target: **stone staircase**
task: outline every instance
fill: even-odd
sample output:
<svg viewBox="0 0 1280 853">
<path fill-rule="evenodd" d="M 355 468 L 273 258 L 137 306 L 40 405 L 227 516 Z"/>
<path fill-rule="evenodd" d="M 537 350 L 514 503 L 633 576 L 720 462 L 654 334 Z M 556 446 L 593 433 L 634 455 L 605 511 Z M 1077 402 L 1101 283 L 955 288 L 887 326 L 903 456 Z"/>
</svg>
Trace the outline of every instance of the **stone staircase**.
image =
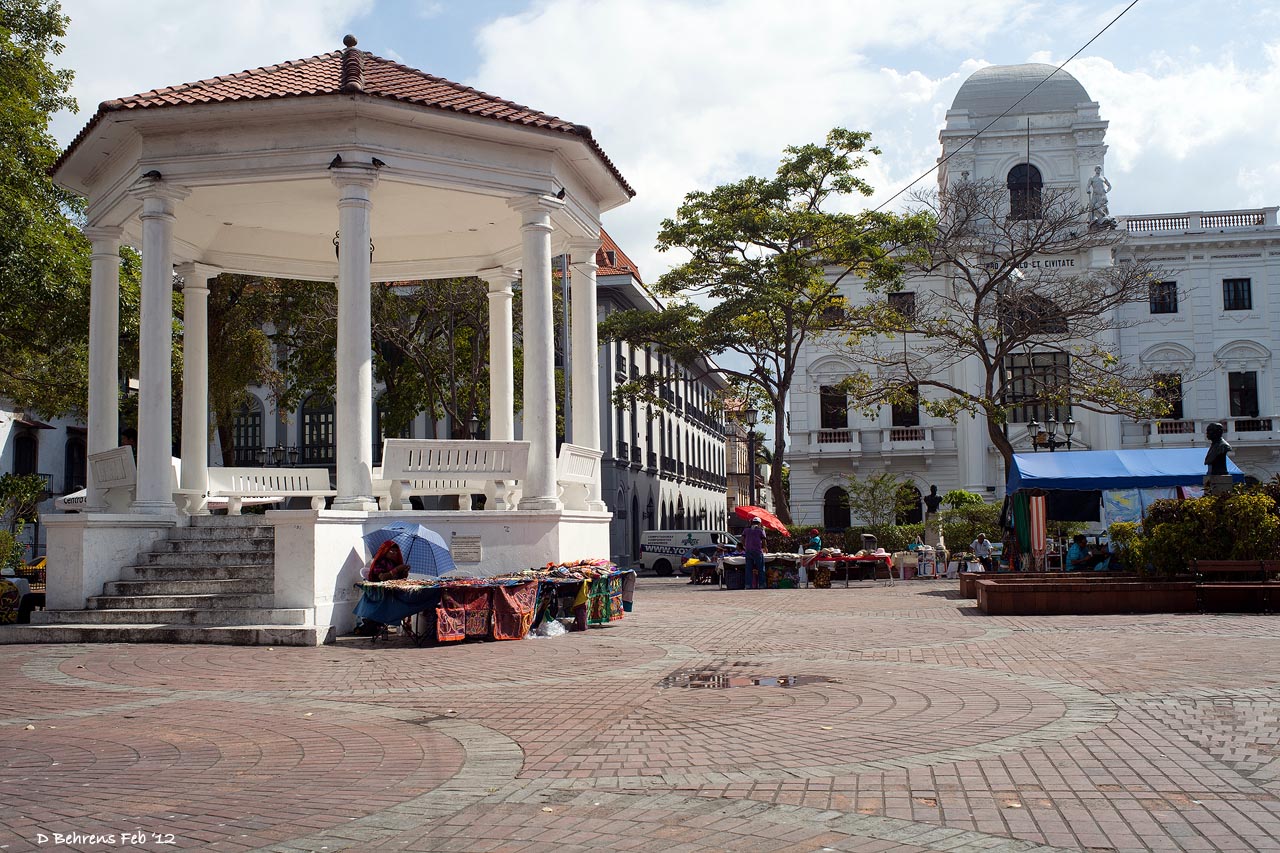
<svg viewBox="0 0 1280 853">
<path fill-rule="evenodd" d="M 196 516 L 189 527 L 175 528 L 167 539 L 158 541 L 150 552 L 140 555 L 138 564 L 124 568 L 121 580 L 104 584 L 103 594 L 89 599 L 87 609 L 35 611 L 31 625 L 0 628 L 0 643 L 74 643 L 121 642 L 204 643 L 247 645 L 295 645 L 312 646 L 331 641 L 330 627 L 308 624 L 310 611 L 274 607 L 274 532 L 259 516 Z"/>
</svg>

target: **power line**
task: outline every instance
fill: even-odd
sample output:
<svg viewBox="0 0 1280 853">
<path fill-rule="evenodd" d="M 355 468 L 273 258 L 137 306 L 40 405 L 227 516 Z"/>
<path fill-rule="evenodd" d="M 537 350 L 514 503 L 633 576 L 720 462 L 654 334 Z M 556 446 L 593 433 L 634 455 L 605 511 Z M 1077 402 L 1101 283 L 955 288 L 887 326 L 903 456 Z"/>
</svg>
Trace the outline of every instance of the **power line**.
<svg viewBox="0 0 1280 853">
<path fill-rule="evenodd" d="M 997 122 L 1011 113 L 1014 109 L 1085 50 L 1140 1 L 1133 0 L 1125 8 L 1058 67 L 1007 108 L 1004 112 L 994 118 L 990 122 L 939 162 L 931 167 L 878 206 L 871 212 L 878 212 L 891 202 L 934 172 L 989 129 Z"/>
</svg>

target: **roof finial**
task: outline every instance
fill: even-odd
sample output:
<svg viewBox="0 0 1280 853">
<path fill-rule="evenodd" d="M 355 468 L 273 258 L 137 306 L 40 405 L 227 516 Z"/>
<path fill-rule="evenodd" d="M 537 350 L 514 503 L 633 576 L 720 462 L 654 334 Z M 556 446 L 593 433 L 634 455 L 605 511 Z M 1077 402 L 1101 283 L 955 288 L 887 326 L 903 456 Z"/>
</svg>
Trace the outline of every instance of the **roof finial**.
<svg viewBox="0 0 1280 853">
<path fill-rule="evenodd" d="M 363 92 L 363 53 L 355 49 L 358 40 L 352 35 L 348 34 L 344 37 L 343 42 L 346 47 L 343 52 L 340 81 L 340 89 L 344 92 Z"/>
</svg>

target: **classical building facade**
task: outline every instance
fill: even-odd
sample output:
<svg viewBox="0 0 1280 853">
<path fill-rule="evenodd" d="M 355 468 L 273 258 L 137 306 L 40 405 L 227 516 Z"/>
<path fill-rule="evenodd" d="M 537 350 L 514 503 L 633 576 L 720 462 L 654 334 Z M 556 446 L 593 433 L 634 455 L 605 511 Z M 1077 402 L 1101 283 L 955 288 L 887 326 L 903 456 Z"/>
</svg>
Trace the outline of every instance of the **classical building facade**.
<svg viewBox="0 0 1280 853">
<path fill-rule="evenodd" d="M 1206 423 L 1224 421 L 1236 461 L 1247 474 L 1263 480 L 1280 470 L 1280 419 L 1275 417 L 1278 385 L 1271 361 L 1280 348 L 1280 301 L 1269 296 L 1280 282 L 1280 233 L 1276 208 L 1125 216 L 1107 212 L 1105 207 L 1096 216 L 1112 217 L 1122 238 L 1113 249 L 1095 249 L 1082 257 L 1041 258 L 1031 262 L 1097 268 L 1143 256 L 1167 271 L 1167 280 L 1151 285 L 1149 301 L 1123 307 L 1111 345 L 1124 359 L 1165 375 L 1173 410 L 1166 419 L 1140 422 L 1065 406 L 1050 410 L 1029 406 L 1010 409 L 1008 434 L 1018 453 L 1034 450 L 1027 422 L 1072 418 L 1076 425 L 1071 445 L 1078 449 L 1144 448 L 1202 443 Z M 920 492 L 963 488 L 994 499 L 1003 495 L 1004 462 L 989 441 L 985 419 L 963 415 L 956 421 L 929 417 L 918 405 L 886 406 L 869 415 L 850 407 L 835 385 L 856 368 L 838 340 L 820 339 L 805 349 L 791 413 L 791 505 L 797 522 L 839 528 L 851 523 L 840 497 L 846 478 L 890 470 Z M 966 180 L 999 182 L 1008 186 L 1012 217 L 1048 189 L 1075 190 L 1080 200 L 1105 199 L 1106 120 L 1078 80 L 1046 64 L 984 67 L 959 88 L 940 135 L 939 187 Z M 911 282 L 906 292 L 889 297 L 909 304 L 918 292 L 947 286 L 941 277 Z M 949 369 L 948 380 L 974 388 L 977 365 L 963 361 Z M 855 281 L 844 293 L 854 303 L 872 299 Z M 1031 363 L 1006 365 L 1009 374 L 1037 368 Z M 894 343 L 911 351 L 913 334 Z M 1123 186 L 1110 195 L 1123 201 Z"/>
<path fill-rule="evenodd" d="M 601 497 L 614 513 L 610 536 L 612 557 L 622 565 L 638 559 L 640 534 L 643 530 L 697 528 L 728 529 L 726 422 L 718 400 L 726 385 L 716 374 L 700 370 L 692 373 L 659 350 L 616 342 L 600 347 L 601 429 L 604 462 Z M 602 234 L 602 246 L 597 258 L 598 311 L 601 319 L 616 311 L 630 309 L 656 311 L 660 305 L 644 285 L 637 267 L 607 234 Z M 619 384 L 640 376 L 655 374 L 665 377 L 659 394 L 669 409 L 638 403 L 615 406 L 612 394 Z"/>
</svg>

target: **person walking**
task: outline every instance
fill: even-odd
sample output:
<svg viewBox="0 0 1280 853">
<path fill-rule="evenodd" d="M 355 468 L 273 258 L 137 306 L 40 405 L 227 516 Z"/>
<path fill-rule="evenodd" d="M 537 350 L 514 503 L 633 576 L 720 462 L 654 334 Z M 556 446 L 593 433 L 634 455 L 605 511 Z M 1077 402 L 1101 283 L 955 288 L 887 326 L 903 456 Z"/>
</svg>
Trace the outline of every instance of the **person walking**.
<svg viewBox="0 0 1280 853">
<path fill-rule="evenodd" d="M 753 518 L 750 524 L 744 532 L 742 541 L 745 560 L 744 571 L 745 588 L 750 589 L 759 589 L 764 587 L 764 553 L 765 533 L 760 518 Z"/>
</svg>

